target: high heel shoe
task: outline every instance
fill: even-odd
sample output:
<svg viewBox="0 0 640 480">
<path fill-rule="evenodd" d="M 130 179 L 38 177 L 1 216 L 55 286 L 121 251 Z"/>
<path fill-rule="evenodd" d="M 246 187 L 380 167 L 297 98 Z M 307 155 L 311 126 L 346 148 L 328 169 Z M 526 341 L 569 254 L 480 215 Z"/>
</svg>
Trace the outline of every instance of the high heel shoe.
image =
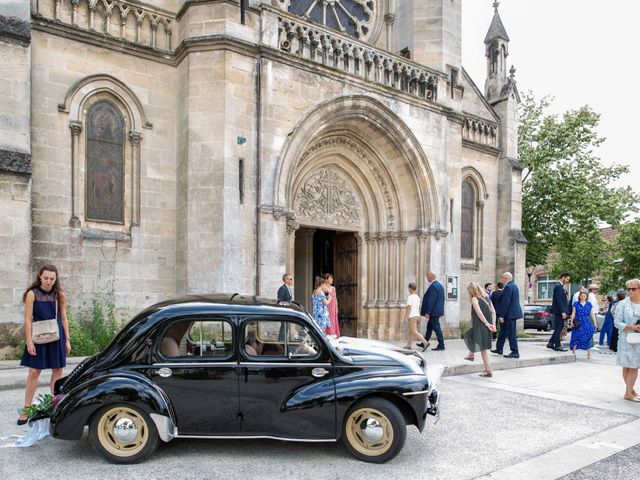
<svg viewBox="0 0 640 480">
<path fill-rule="evenodd" d="M 21 413 L 17 421 L 17 425 L 22 426 L 20 425 L 24 425 L 28 422 L 29 418 L 26 412 L 27 407 L 25 407 L 25 408 L 21 410 Z"/>
</svg>

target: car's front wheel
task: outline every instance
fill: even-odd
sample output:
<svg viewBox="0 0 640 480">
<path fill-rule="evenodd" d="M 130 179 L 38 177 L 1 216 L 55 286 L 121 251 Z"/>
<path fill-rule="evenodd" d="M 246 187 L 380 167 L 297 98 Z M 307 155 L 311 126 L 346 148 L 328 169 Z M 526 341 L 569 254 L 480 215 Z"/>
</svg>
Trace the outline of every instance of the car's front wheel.
<svg viewBox="0 0 640 480">
<path fill-rule="evenodd" d="M 160 442 L 156 426 L 146 413 L 133 406 L 124 404 L 111 405 L 104 407 L 93 416 L 89 427 L 90 437 L 95 449 L 108 460 L 114 463 L 129 464 L 138 462 L 146 458 L 154 452 Z"/>
<path fill-rule="evenodd" d="M 384 463 L 395 457 L 403 448 L 406 438 L 407 430 L 403 415 L 394 404 L 386 400 L 378 398 L 371 398 L 359 402 L 350 409 L 345 418 L 343 426 L 343 441 L 348 451 L 357 458 L 364 461 L 375 463 Z"/>
</svg>

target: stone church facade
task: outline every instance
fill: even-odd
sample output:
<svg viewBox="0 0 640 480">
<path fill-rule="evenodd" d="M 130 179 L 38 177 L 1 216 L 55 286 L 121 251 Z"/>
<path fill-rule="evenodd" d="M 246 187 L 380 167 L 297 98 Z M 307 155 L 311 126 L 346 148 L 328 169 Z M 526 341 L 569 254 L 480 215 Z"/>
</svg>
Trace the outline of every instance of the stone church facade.
<svg viewBox="0 0 640 480">
<path fill-rule="evenodd" d="M 243 15 L 238 0 L 33 0 L 29 2 L 0 1 L 0 55 L 4 71 L 0 99 L 0 250 L 4 258 L 0 290 L 3 320 L 21 321 L 20 295 L 41 264 L 57 264 L 73 307 L 108 285 L 114 289 L 117 307 L 131 313 L 160 300 L 185 293 L 236 292 L 274 296 L 285 271 L 294 274 L 296 300 L 307 304 L 315 274 L 333 272 L 337 284 L 343 333 L 385 339 L 398 338 L 407 284 L 414 281 L 423 292 L 427 270 L 434 270 L 449 292 L 444 326 L 452 331 L 468 315 L 467 282 L 495 281 L 497 273 L 510 270 L 523 285 L 525 242 L 521 232 L 521 168 L 517 160 L 517 88 L 507 63 L 509 40 L 496 8 L 486 39 L 487 77 L 483 93 L 461 66 L 461 0 L 251 0 Z"/>
</svg>

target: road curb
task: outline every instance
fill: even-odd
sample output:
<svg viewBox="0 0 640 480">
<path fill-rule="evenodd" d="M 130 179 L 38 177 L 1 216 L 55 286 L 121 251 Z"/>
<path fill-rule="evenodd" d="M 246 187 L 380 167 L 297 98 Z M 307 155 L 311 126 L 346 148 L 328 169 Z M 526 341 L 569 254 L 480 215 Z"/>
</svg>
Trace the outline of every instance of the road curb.
<svg viewBox="0 0 640 480">
<path fill-rule="evenodd" d="M 505 362 L 495 363 L 491 365 L 493 371 L 505 370 L 555 364 L 571 363 L 576 361 L 576 356 L 571 354 L 560 355 L 540 358 L 519 359 L 515 359 Z M 453 376 L 470 374 L 484 372 L 484 367 L 481 361 L 479 363 L 459 365 L 446 366 L 444 370 L 443 376 Z"/>
</svg>

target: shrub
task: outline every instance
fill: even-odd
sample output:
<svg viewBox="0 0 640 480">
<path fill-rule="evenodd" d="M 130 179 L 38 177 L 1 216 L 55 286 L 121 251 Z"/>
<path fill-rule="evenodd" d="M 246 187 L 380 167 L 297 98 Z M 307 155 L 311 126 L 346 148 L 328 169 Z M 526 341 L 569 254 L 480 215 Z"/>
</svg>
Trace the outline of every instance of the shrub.
<svg viewBox="0 0 640 480">
<path fill-rule="evenodd" d="M 460 333 L 460 338 L 464 338 L 465 333 L 471 329 L 471 324 L 469 321 L 465 320 L 461 320 L 459 325 Z"/>
<path fill-rule="evenodd" d="M 115 298 L 112 286 L 105 292 L 93 292 L 89 307 L 85 304 L 74 313 L 68 307 L 67 312 L 71 342 L 71 354 L 75 356 L 90 356 L 104 349 L 121 328 L 121 322 L 116 319 Z"/>
</svg>

